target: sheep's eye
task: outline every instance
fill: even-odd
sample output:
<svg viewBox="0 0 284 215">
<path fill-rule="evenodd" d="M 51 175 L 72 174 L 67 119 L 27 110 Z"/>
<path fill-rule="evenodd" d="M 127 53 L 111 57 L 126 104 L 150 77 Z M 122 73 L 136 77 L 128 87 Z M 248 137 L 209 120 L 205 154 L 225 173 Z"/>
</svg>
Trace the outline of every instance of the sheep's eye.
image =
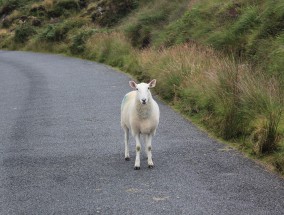
<svg viewBox="0 0 284 215">
<path fill-rule="evenodd" d="M 149 86 L 148 89 L 150 89 Z"/>
<path fill-rule="evenodd" d="M 138 88 L 135 89 L 138 90 Z"/>
</svg>

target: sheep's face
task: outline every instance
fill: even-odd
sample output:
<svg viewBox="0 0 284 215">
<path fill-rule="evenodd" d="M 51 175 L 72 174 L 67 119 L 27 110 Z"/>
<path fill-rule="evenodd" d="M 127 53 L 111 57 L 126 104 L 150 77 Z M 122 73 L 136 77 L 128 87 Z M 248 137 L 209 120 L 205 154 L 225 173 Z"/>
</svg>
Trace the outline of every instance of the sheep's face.
<svg viewBox="0 0 284 215">
<path fill-rule="evenodd" d="M 154 78 L 152 81 L 147 84 L 148 83 L 143 83 L 137 84 L 133 81 L 130 81 L 129 83 L 131 87 L 137 91 L 137 98 L 140 102 L 140 103 L 144 105 L 148 103 L 149 99 L 151 98 L 151 94 L 150 89 L 151 88 L 155 87 L 156 83 L 156 81 Z"/>
</svg>

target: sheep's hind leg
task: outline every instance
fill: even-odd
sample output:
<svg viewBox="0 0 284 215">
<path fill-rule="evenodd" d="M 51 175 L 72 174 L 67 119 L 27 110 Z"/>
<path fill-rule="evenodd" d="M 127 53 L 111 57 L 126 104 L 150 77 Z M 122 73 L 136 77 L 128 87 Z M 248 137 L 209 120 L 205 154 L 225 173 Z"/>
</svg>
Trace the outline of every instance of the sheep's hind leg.
<svg viewBox="0 0 284 215">
<path fill-rule="evenodd" d="M 136 156 L 134 169 L 137 170 L 141 169 L 140 168 L 140 159 L 141 145 L 140 140 L 140 136 L 139 134 L 135 136 L 136 144 Z"/>
<path fill-rule="evenodd" d="M 124 137 L 125 141 L 125 160 L 128 161 L 130 160 L 129 151 L 129 129 L 128 128 L 124 128 L 125 134 L 125 139 Z"/>
<path fill-rule="evenodd" d="M 152 135 L 150 134 L 151 135 L 146 135 L 145 138 L 146 145 L 146 149 L 148 160 L 148 168 L 153 168 L 154 166 L 152 158 Z"/>
</svg>

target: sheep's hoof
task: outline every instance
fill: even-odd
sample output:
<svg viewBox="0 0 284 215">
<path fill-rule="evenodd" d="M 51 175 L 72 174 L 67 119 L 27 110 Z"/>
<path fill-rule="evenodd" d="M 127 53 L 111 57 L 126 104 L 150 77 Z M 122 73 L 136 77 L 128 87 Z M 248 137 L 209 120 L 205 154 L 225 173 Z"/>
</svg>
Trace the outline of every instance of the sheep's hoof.
<svg viewBox="0 0 284 215">
<path fill-rule="evenodd" d="M 127 161 L 130 161 L 130 158 L 129 157 L 125 157 L 126 162 Z"/>
<path fill-rule="evenodd" d="M 135 166 L 134 169 L 135 170 L 140 170 L 140 167 Z"/>
<path fill-rule="evenodd" d="M 150 169 L 153 169 L 154 167 L 154 165 L 148 165 L 149 170 Z"/>
</svg>

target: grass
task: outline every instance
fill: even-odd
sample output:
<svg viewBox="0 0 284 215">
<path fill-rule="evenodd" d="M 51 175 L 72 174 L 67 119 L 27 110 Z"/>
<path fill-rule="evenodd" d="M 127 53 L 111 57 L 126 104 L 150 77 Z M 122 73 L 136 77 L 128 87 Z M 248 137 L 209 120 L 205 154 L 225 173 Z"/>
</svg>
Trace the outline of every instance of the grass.
<svg viewBox="0 0 284 215">
<path fill-rule="evenodd" d="M 236 59 L 246 60 L 273 75 L 283 76 L 283 65 L 279 60 L 283 55 L 283 44 L 284 2 L 279 0 L 273 1 L 264 0 L 258 2 L 241 0 L 233 2 L 229 1 L 215 0 L 211 1 L 207 0 L 198 1 L 177 20 L 169 23 L 166 27 L 162 29 L 156 41 L 153 45 L 158 46 L 163 46 L 168 47 L 177 44 L 182 44 L 189 41 L 194 41 L 211 46 L 218 50 L 220 50 L 227 54 L 233 54 Z"/>
<path fill-rule="evenodd" d="M 248 152 L 252 156 L 261 158 L 266 154 L 271 157 L 271 153 L 278 154 L 282 147 L 283 137 L 283 126 L 280 122 L 283 118 L 283 102 L 280 83 L 274 78 L 268 78 L 260 71 L 254 71 L 250 66 L 237 63 L 234 59 L 228 58 L 221 54 L 217 54 L 213 49 L 208 48 L 193 43 L 180 46 L 176 46 L 168 49 L 157 50 L 153 48 L 145 49 L 141 51 L 134 50 L 124 36 L 118 33 L 107 33 L 107 35 L 97 35 L 90 39 L 90 44 L 98 44 L 88 52 L 93 54 L 95 60 L 112 65 L 130 73 L 135 75 L 135 71 L 139 71 L 137 75 L 145 81 L 155 78 L 160 81 L 156 88 L 156 92 L 161 98 L 170 103 L 184 114 L 195 119 L 196 122 L 223 139 L 233 142 L 240 142 L 238 148 Z M 281 162 L 277 161 L 278 169 Z M 128 70 L 130 65 L 132 66 L 130 70 Z"/>
<path fill-rule="evenodd" d="M 136 11 L 129 16 L 126 21 L 122 21 L 119 27 L 121 31 L 123 31 L 130 40 L 132 45 L 137 48 L 144 48 L 154 43 L 159 36 L 160 30 L 165 26 L 175 19 L 180 15 L 183 14 L 187 7 L 188 1 L 184 0 L 175 0 L 171 1 L 161 0 L 157 0 L 153 2 L 151 1 L 142 1 L 139 11 Z"/>
<path fill-rule="evenodd" d="M 160 51 L 151 49 L 143 51 L 139 59 L 143 71 L 150 71 L 146 76 L 155 77 L 160 81 L 157 87 L 157 93 L 164 99 L 171 102 L 174 106 L 184 114 L 195 119 L 196 122 L 223 139 L 233 142 L 239 142 L 238 148 L 247 151 L 251 156 L 260 157 L 272 154 L 281 151 L 283 147 L 283 122 L 283 114 L 283 105 L 282 90 L 278 80 L 272 78 L 268 79 L 261 71 L 253 71 L 249 66 L 240 64 L 231 59 L 215 53 L 212 49 L 201 47 L 195 44 L 189 44 Z M 277 168 L 280 168 L 280 163 Z"/>
</svg>

